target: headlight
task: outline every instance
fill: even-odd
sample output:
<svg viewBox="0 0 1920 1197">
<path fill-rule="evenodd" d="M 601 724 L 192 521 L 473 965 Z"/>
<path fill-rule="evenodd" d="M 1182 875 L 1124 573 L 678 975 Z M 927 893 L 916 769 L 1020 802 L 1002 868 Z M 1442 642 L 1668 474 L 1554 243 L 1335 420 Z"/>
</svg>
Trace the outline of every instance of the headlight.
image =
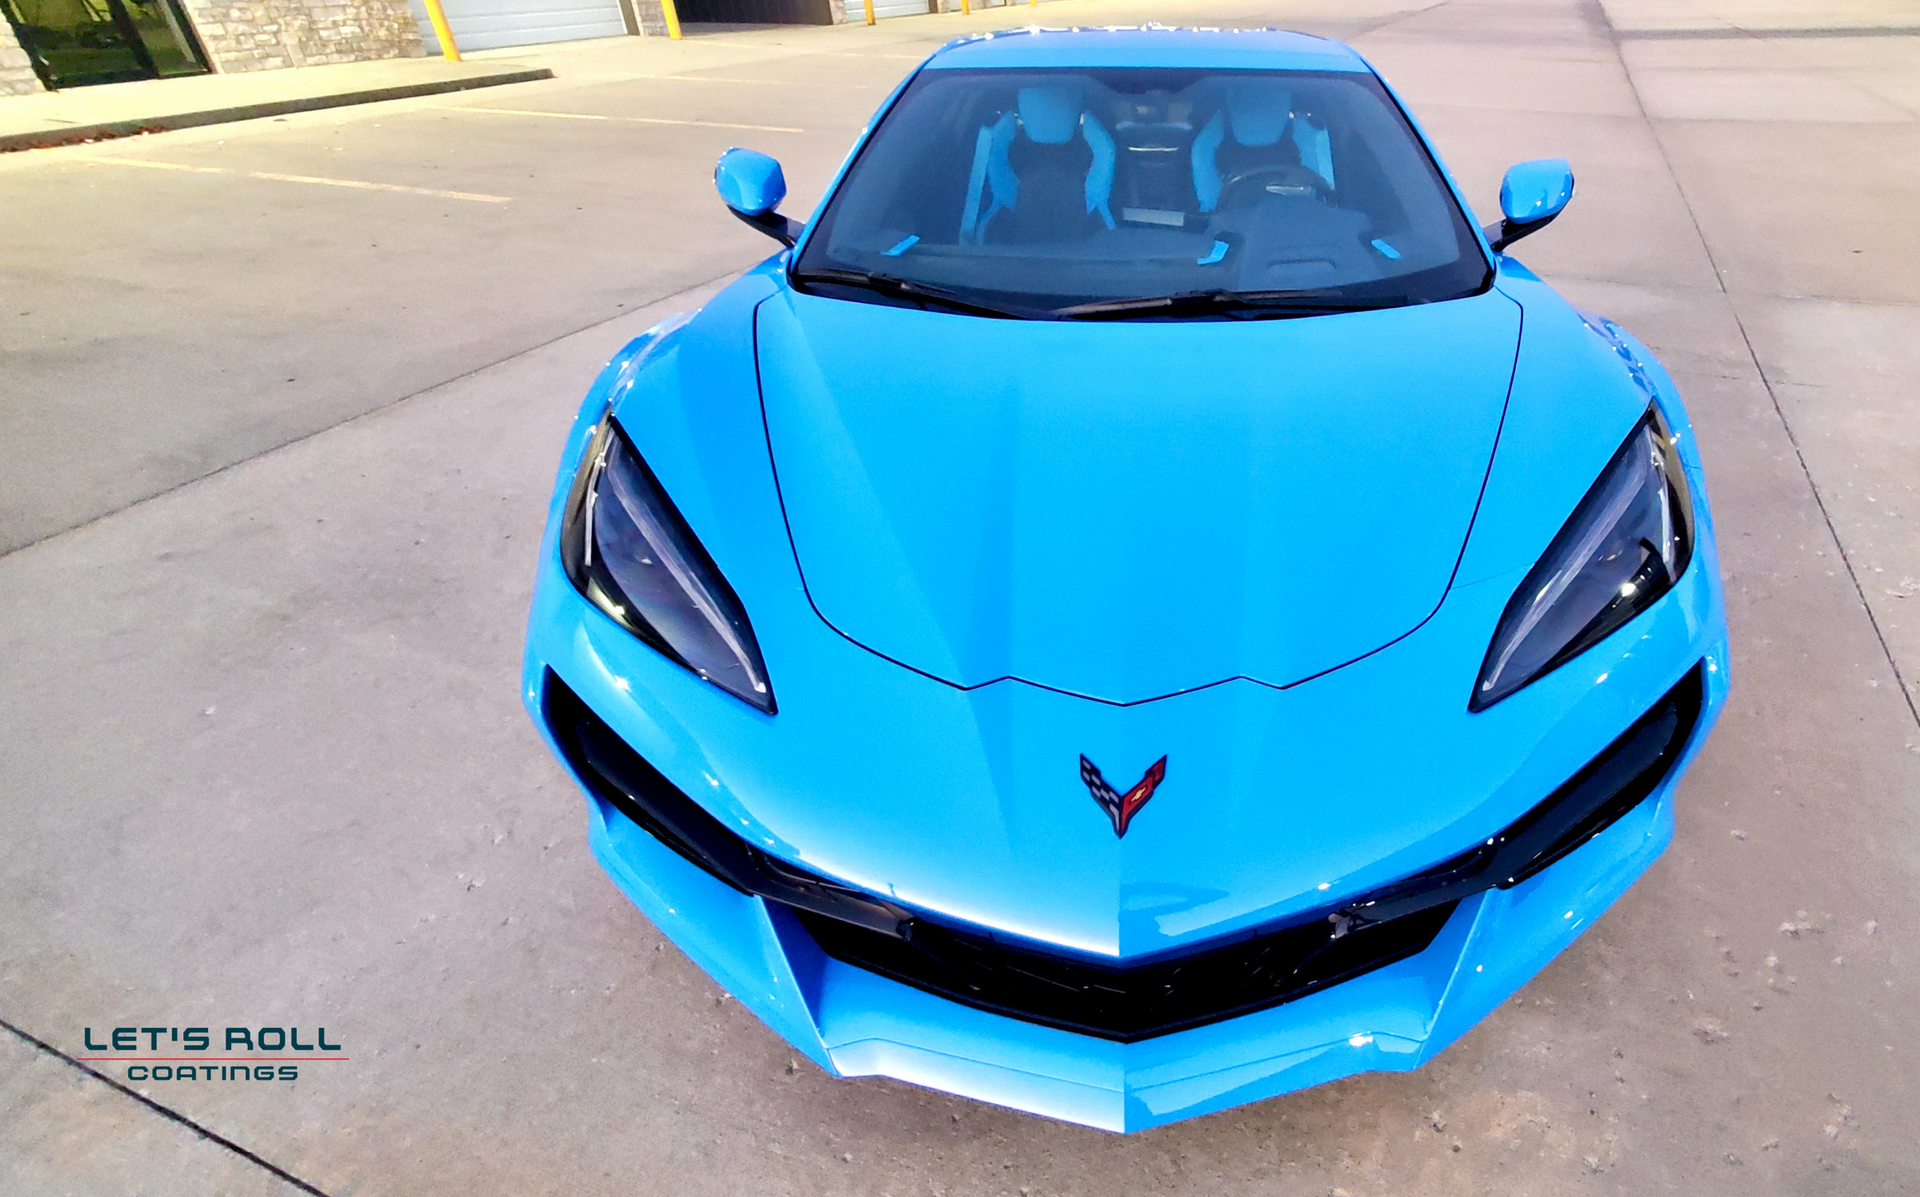
<svg viewBox="0 0 1920 1197">
<path fill-rule="evenodd" d="M 1504 609 L 1468 706 L 1478 712 L 1563 664 L 1610 634 L 1669 590 L 1687 566 L 1693 545 L 1692 500 L 1670 431 L 1655 405 L 1629 436 Z"/>
<path fill-rule="evenodd" d="M 770 714 L 776 709 L 760 651 L 741 603 L 611 415 L 598 427 L 570 493 L 559 542 L 568 576 L 586 598 L 649 645 L 704 678 Z"/>
</svg>

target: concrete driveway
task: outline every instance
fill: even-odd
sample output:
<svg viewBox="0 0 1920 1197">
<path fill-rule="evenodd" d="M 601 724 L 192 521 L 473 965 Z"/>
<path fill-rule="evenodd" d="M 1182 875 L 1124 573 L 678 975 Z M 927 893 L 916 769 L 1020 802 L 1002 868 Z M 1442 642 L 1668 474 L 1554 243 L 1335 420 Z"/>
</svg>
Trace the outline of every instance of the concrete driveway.
<svg viewBox="0 0 1920 1197">
<path fill-rule="evenodd" d="M 1574 160 L 1581 194 L 1520 256 L 1576 302 L 1620 319 L 1673 368 L 1697 421 L 1725 554 L 1736 685 L 1726 716 L 1681 790 L 1676 844 L 1619 905 L 1508 1005 L 1419 1073 L 1367 1076 L 1123 1139 L 882 1081 L 828 1079 L 728 999 L 630 907 L 588 857 L 581 801 L 519 709 L 515 679 L 534 550 L 564 426 L 598 363 L 664 312 L 694 304 L 770 247 L 723 212 L 706 181 L 718 149 L 745 143 L 780 155 L 804 212 L 877 102 L 918 56 L 961 31 L 1027 21 L 1030 9 L 513 52 L 556 80 L 0 159 L 0 1168 L 5 1194 L 1341 1194 L 1886 1194 L 1920 1189 L 1920 406 L 1920 4 L 1587 0 L 1054 0 L 1037 13 L 1046 23 L 1278 24 L 1351 38 L 1407 95 L 1484 217 L 1508 163 L 1556 153 Z M 343 1050 L 290 1082 L 130 1081 L 99 1046 L 115 1027 L 209 1026 L 319 1028 Z"/>
</svg>

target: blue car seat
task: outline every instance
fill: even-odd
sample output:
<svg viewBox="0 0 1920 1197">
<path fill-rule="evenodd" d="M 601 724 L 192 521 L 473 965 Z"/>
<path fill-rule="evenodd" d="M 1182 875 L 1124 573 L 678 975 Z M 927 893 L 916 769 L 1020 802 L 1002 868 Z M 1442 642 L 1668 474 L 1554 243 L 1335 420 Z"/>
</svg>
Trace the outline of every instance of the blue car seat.
<svg viewBox="0 0 1920 1197">
<path fill-rule="evenodd" d="M 1068 86 L 1020 88 L 1015 108 L 978 132 L 961 229 L 961 241 L 1030 244 L 1070 240 L 1115 225 L 1110 206 L 1116 158 L 1114 140 L 1093 114 L 1084 110 Z"/>
<path fill-rule="evenodd" d="M 1192 158 L 1194 189 L 1202 212 L 1214 212 L 1226 197 L 1222 192 L 1232 180 L 1257 174 L 1278 179 L 1294 173 L 1303 178 L 1313 177 L 1330 189 L 1335 181 L 1328 130 L 1306 117 L 1293 115 L 1291 93 L 1284 86 L 1268 81 L 1247 81 L 1229 86 L 1222 104 L 1194 140 Z"/>
</svg>

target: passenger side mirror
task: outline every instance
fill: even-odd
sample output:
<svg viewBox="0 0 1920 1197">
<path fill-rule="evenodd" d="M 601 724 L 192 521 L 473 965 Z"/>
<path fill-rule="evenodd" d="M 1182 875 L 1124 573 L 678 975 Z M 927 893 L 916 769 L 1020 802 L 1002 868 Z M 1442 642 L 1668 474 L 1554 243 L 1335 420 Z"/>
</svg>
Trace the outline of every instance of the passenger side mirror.
<svg viewBox="0 0 1920 1197">
<path fill-rule="evenodd" d="M 723 153 L 716 164 L 714 182 L 723 201 L 736 217 L 788 247 L 795 245 L 801 226 L 774 211 L 786 196 L 786 185 L 780 164 L 772 157 L 748 149 L 732 148 Z"/>
<path fill-rule="evenodd" d="M 1560 214 L 1574 194 L 1575 182 L 1570 162 L 1556 158 L 1524 162 L 1511 167 L 1505 174 L 1500 194 L 1503 219 L 1498 226 L 1489 225 L 1483 231 L 1494 251 L 1500 252 L 1517 240 L 1544 227 Z"/>
</svg>

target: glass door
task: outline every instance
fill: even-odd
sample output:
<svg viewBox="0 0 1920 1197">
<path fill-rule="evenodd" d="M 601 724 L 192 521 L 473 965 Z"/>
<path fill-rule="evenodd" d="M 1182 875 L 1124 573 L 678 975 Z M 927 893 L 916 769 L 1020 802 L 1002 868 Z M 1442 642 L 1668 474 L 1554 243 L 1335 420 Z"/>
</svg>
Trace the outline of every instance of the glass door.
<svg viewBox="0 0 1920 1197">
<path fill-rule="evenodd" d="M 177 0 L 0 0 L 0 5 L 45 87 L 51 89 L 203 73 L 207 70 L 205 56 Z"/>
<path fill-rule="evenodd" d="M 142 43 L 154 65 L 156 73 L 161 78 L 204 73 L 208 70 L 201 47 L 178 0 L 124 0 L 125 6 Z"/>
</svg>

